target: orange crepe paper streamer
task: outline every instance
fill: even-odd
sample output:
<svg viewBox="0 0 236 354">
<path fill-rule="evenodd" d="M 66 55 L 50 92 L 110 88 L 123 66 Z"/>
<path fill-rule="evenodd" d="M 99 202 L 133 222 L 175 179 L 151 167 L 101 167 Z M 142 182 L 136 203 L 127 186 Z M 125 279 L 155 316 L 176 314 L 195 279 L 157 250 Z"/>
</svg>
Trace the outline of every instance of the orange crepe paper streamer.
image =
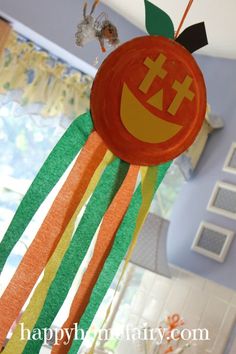
<svg viewBox="0 0 236 354">
<path fill-rule="evenodd" d="M 140 167 L 132 165 L 129 169 L 129 171 L 120 189 L 116 195 L 105 215 L 99 232 L 93 256 L 89 264 L 88 268 L 83 277 L 80 286 L 74 299 L 71 307 L 69 316 L 62 328 L 73 328 L 74 323 L 79 322 L 82 315 L 89 302 L 90 297 L 97 280 L 112 247 L 116 233 L 121 223 L 130 203 L 135 187 Z M 68 353 L 68 352 L 73 340 L 73 335 L 69 343 L 65 345 L 64 342 L 66 339 L 65 337 L 60 340 L 58 344 L 53 346 L 52 353 L 57 354 Z"/>
<path fill-rule="evenodd" d="M 1 330 L 0 335 L 0 348 L 2 347 L 8 332 L 21 310 L 39 277 L 56 247 L 66 227 L 73 215 L 85 192 L 96 169 L 104 157 L 107 149 L 102 140 L 96 132 L 93 132 L 88 139 L 68 177 L 62 188 L 56 198 L 43 223 L 35 238 L 26 253 L 16 272 L 2 296 L 0 300 L 0 315 L 1 313 L 0 326 Z"/>
</svg>

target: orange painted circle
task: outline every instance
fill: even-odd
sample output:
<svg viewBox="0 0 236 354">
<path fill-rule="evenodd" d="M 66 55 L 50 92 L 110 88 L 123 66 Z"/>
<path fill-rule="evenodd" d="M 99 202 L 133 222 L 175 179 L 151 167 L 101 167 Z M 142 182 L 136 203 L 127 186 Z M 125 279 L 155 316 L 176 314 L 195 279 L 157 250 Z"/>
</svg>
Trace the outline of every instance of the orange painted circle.
<svg viewBox="0 0 236 354">
<path fill-rule="evenodd" d="M 110 150 L 121 159 L 132 164 L 152 166 L 169 161 L 178 156 L 191 146 L 200 130 L 205 117 L 206 109 L 206 90 L 203 76 L 197 64 L 191 54 L 177 42 L 163 37 L 153 36 L 144 36 L 127 42 L 111 53 L 101 66 L 94 80 L 91 95 L 91 113 L 95 128 Z M 150 73 L 150 66 L 160 58 L 164 59 L 161 73 L 156 76 Z M 181 89 L 186 80 L 189 84 L 186 92 Z M 159 92 L 160 96 L 156 100 L 155 95 Z"/>
</svg>

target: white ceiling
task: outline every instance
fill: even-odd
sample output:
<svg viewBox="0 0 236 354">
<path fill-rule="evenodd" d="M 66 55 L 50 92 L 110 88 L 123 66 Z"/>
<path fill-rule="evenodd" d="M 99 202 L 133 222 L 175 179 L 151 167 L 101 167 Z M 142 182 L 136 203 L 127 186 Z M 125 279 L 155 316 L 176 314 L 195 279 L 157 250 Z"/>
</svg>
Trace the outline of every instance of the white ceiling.
<svg viewBox="0 0 236 354">
<path fill-rule="evenodd" d="M 184 24 L 183 29 L 189 25 L 203 21 L 205 21 L 208 36 L 209 44 L 206 48 L 202 49 L 201 52 L 210 55 L 236 59 L 236 0 L 195 0 L 188 16 Z M 145 19 L 144 0 L 102 0 L 104 4 L 108 5 L 141 29 L 145 29 Z M 149 0 L 158 6 L 169 14 L 177 29 L 189 0 Z"/>
</svg>

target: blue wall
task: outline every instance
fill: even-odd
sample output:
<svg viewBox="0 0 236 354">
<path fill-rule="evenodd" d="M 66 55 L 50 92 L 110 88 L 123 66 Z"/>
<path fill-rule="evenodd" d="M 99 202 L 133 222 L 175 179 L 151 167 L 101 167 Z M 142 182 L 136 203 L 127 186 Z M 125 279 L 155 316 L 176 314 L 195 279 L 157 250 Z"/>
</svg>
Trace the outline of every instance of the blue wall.
<svg viewBox="0 0 236 354">
<path fill-rule="evenodd" d="M 0 0 L 0 12 L 4 13 L 28 27 L 32 30 L 46 38 L 72 54 L 92 65 L 98 55 L 101 63 L 104 56 L 101 51 L 98 43 L 91 43 L 82 49 L 77 47 L 75 43 L 75 34 L 77 30 L 77 25 L 82 18 L 83 1 L 79 0 L 72 0 L 68 1 L 62 0 L 10 0 Z M 105 11 L 109 15 L 109 19 L 118 27 L 121 43 L 137 36 L 143 35 L 143 32 L 108 7 L 100 3 L 96 11 L 96 16 Z M 88 0 L 89 4 L 93 4 L 93 0 Z"/>
<path fill-rule="evenodd" d="M 227 182 L 236 183 L 236 175 L 226 173 L 222 171 L 224 163 L 232 142 L 236 142 L 236 61 L 209 57 L 199 56 L 197 59 L 205 77 L 208 94 L 208 101 L 212 107 L 212 111 L 222 116 L 225 122 L 225 128 L 212 134 L 209 140 L 204 154 L 200 162 L 196 172 L 196 176 L 189 182 L 184 185 L 182 190 L 174 207 L 169 231 L 168 242 L 168 253 L 170 262 L 226 286 L 236 290 L 236 237 L 232 244 L 229 254 L 224 264 L 218 263 L 208 258 L 191 251 L 191 246 L 198 228 L 201 221 L 207 221 L 217 225 L 231 229 L 236 231 L 236 221 L 231 220 L 206 211 L 206 208 L 215 184 L 218 180 Z"/>
</svg>

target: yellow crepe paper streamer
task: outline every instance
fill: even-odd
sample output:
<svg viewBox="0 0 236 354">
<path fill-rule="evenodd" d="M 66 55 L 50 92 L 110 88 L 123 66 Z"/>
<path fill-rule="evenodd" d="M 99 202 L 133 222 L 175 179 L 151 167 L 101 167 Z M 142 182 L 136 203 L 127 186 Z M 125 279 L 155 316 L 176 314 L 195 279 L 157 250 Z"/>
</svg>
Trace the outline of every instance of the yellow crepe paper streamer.
<svg viewBox="0 0 236 354">
<path fill-rule="evenodd" d="M 54 253 L 50 259 L 45 269 L 44 277 L 37 287 L 24 314 L 20 320 L 21 323 L 24 323 L 24 327 L 32 331 L 43 307 L 49 287 L 55 276 L 63 258 L 69 246 L 72 236 L 76 220 L 82 208 L 95 189 L 102 173 L 106 166 L 114 160 L 114 155 L 108 150 L 102 162 L 98 167 L 87 189 L 85 194 L 64 233 Z M 21 339 L 21 327 L 19 323 L 14 331 L 14 332 L 4 351 L 4 354 L 22 353 L 27 343 L 27 339 Z"/>
<path fill-rule="evenodd" d="M 121 282 L 124 276 L 128 266 L 138 239 L 139 233 L 144 223 L 151 205 L 155 191 L 155 187 L 158 176 L 158 167 L 141 167 L 142 187 L 142 196 L 143 200 L 138 216 L 133 236 L 132 242 L 128 251 L 123 268 L 112 299 L 110 304 L 106 312 L 106 315 L 101 327 L 103 328 L 109 317 L 113 304 L 116 295 Z M 90 350 L 87 354 L 95 354 L 95 350 L 99 335 L 98 333 Z"/>
</svg>

